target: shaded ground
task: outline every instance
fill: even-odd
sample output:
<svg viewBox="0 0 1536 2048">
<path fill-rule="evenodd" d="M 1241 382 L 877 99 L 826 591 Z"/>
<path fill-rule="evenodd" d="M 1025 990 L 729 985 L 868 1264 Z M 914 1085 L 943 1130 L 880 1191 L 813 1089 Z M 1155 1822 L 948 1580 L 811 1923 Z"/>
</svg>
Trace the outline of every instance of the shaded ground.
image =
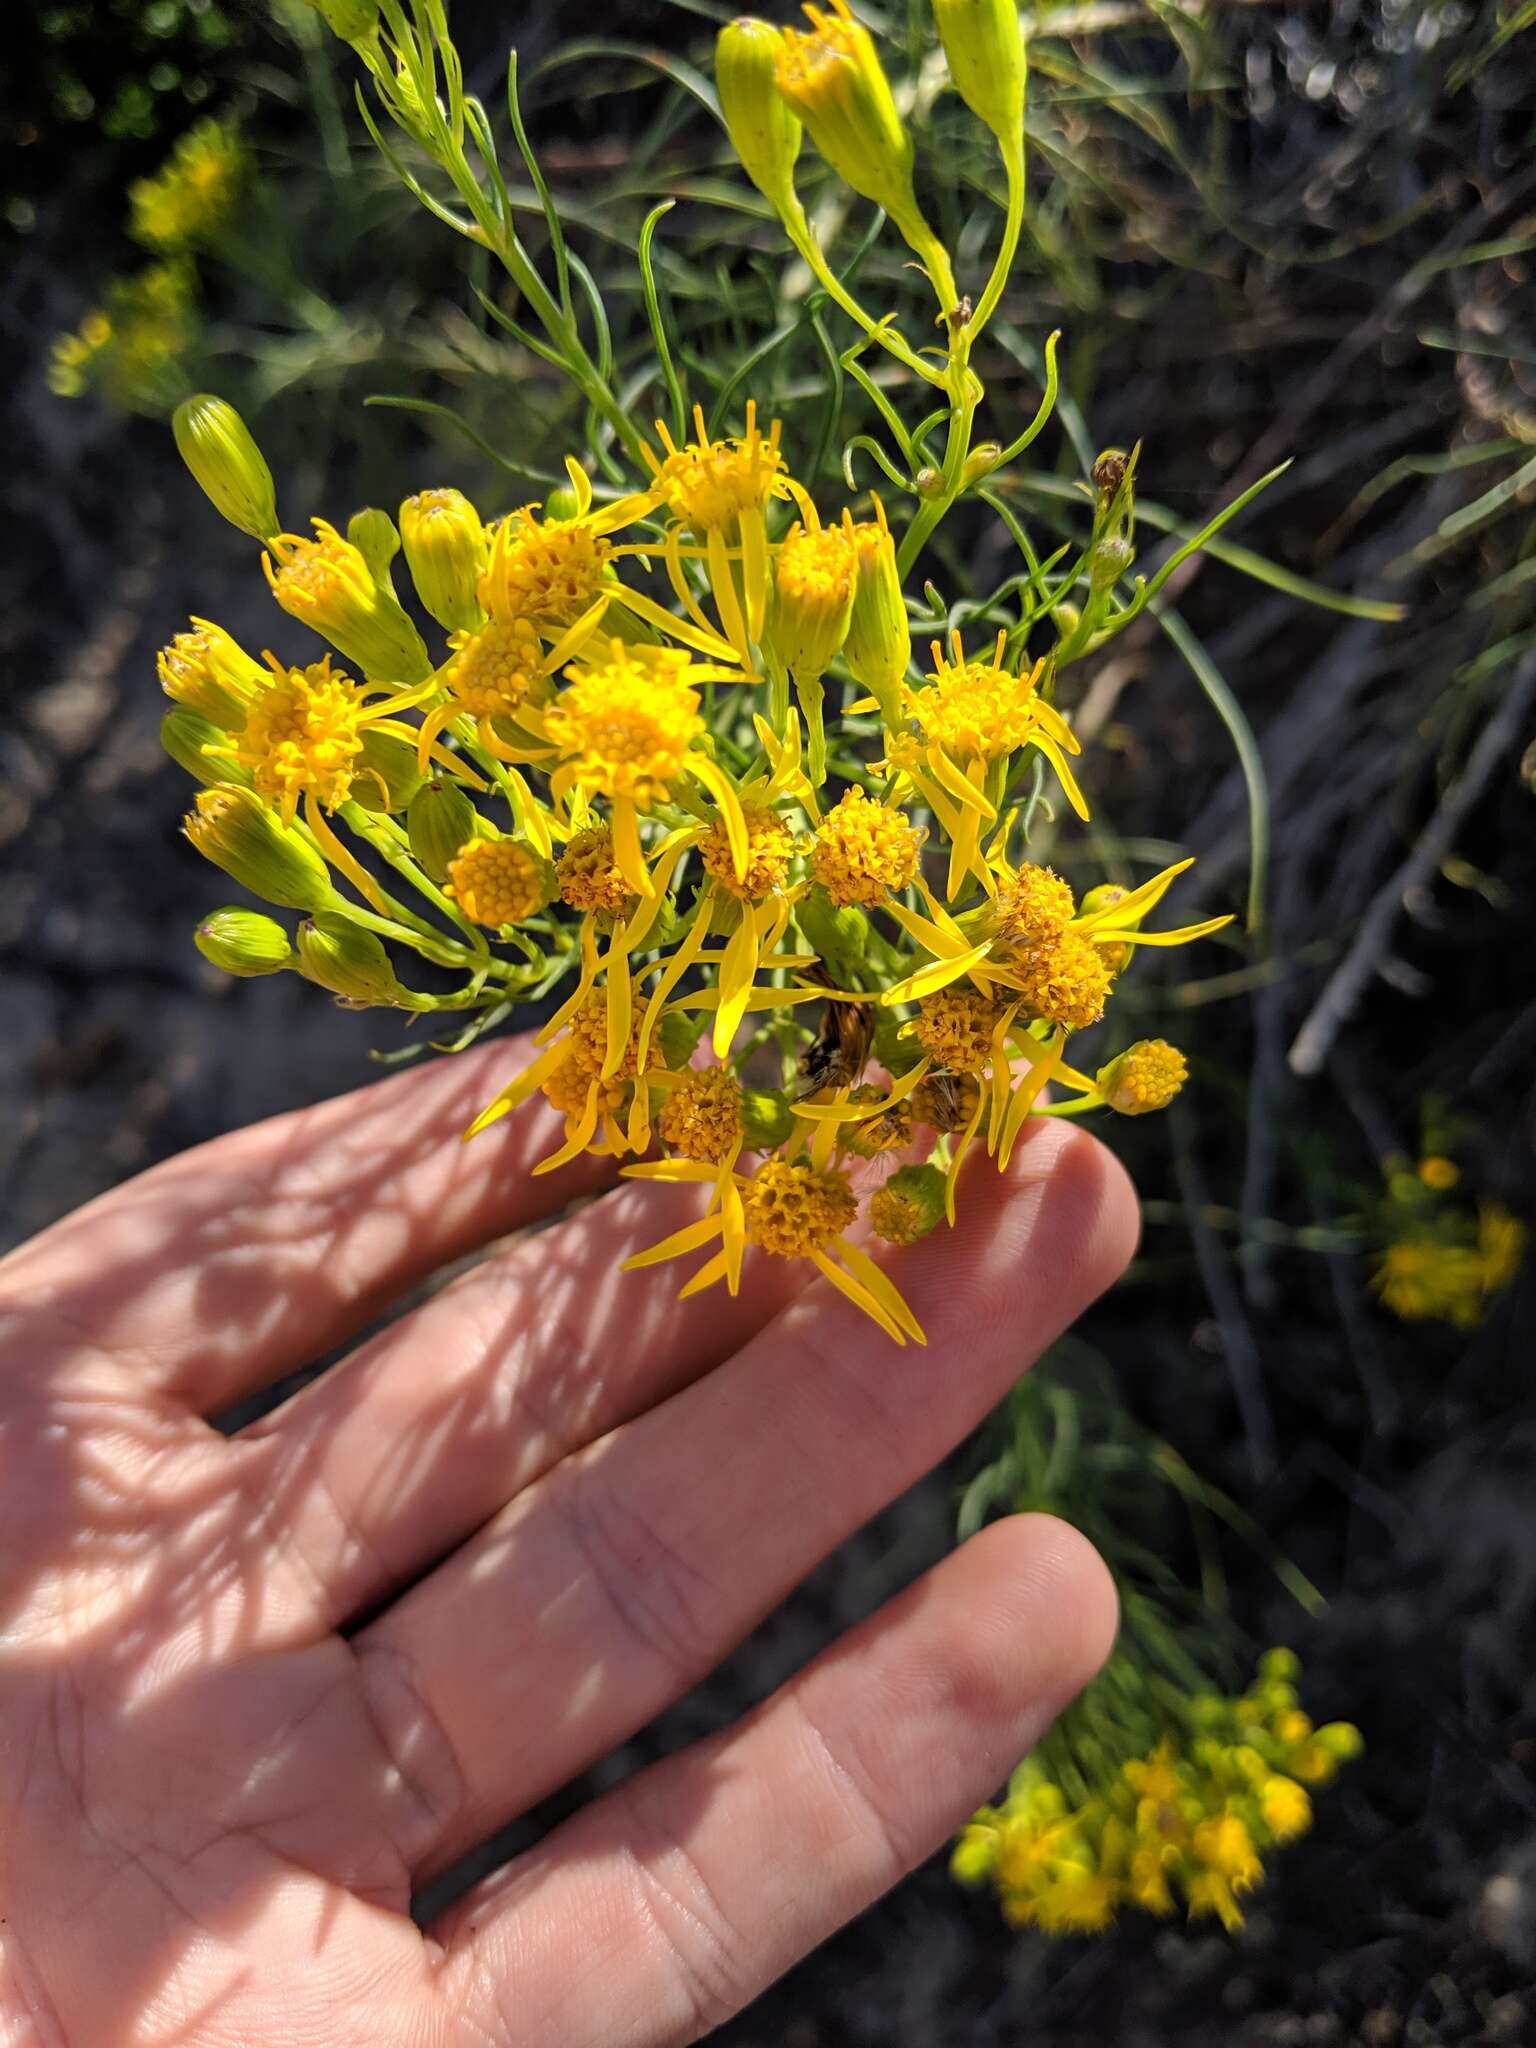
<svg viewBox="0 0 1536 2048">
<path fill-rule="evenodd" d="M 1425 101 L 1409 55 L 1368 142 L 1403 208 L 1426 207 L 1385 258 L 1290 272 L 1258 261 L 1184 279 L 1166 315 L 1111 304 L 1100 316 L 1099 439 L 1147 438 L 1148 492 L 1190 511 L 1213 503 L 1212 478 L 1243 471 L 1274 416 L 1299 463 L 1243 537 L 1301 572 L 1406 599 L 1404 626 L 1338 619 L 1208 570 L 1186 608 L 1258 728 L 1275 795 L 1274 979 L 1223 1003 L 1147 983 L 1148 1025 L 1192 1041 L 1199 1085 L 1183 1129 L 1131 1132 L 1126 1146 L 1155 1209 L 1141 1272 L 1088 1322 L 1136 1413 L 1249 1508 L 1332 1597 L 1320 1622 L 1302 1622 L 1251 1559 L 1229 1554 L 1237 1603 L 1257 1639 L 1295 1642 L 1317 1715 L 1358 1721 L 1368 1753 L 1320 1803 L 1316 1833 L 1283 1856 L 1238 1940 L 1135 1920 L 1091 1943 L 1021 1940 L 930 1865 L 717 2037 L 735 2048 L 1023 2048 L 1509 2042 L 1536 2040 L 1536 1408 L 1530 1393 L 1531 1273 L 1474 1336 L 1391 1325 L 1368 1302 L 1359 1265 L 1284 1250 L 1241 1260 L 1209 1221 L 1193 1257 L 1185 1217 L 1216 1203 L 1304 1228 L 1392 1146 L 1413 1147 L 1422 1093 L 1436 1088 L 1469 1120 L 1468 1179 L 1532 1211 L 1534 812 L 1515 765 L 1536 724 L 1527 708 L 1454 837 L 1471 880 L 1430 872 L 1312 1080 L 1294 1077 L 1285 1055 L 1374 898 L 1431 820 L 1473 732 L 1516 685 L 1518 656 L 1471 688 L 1456 673 L 1526 618 L 1467 613 L 1465 597 L 1531 543 L 1433 557 L 1388 583 L 1382 573 L 1482 486 L 1454 476 L 1413 480 L 1341 529 L 1350 500 L 1396 454 L 1441 450 L 1506 423 L 1512 402 L 1473 350 L 1419 345 L 1424 331 L 1509 335 L 1507 294 L 1529 278 L 1445 269 L 1394 313 L 1387 294 L 1414 262 L 1530 221 L 1529 140 L 1510 93 Z M 12 269 L 1 344 L 12 390 L 9 535 L 0 559 L 0 1033 L 0 1161 L 7 1242 L 182 1145 L 365 1079 L 365 1049 L 391 1028 L 341 1013 L 291 977 L 234 985 L 203 967 L 189 939 L 197 915 L 231 893 L 177 837 L 187 782 L 158 752 L 153 651 L 197 609 L 260 645 L 270 607 L 239 537 L 204 520 L 161 432 L 44 397 L 37 341 L 80 310 L 66 258 L 95 201 L 84 183 Z M 1218 725 L 1163 642 L 1149 637 L 1101 687 L 1103 802 L 1122 827 L 1189 841 L 1214 904 L 1240 900 L 1245 854 L 1239 787 Z M 912 1573 L 945 1541 L 956 1475 L 939 1474 L 828 1563 L 709 1683 L 594 1775 L 597 1784 L 727 1719 Z M 1331 166 L 1348 193 L 1347 123 L 1305 84 L 1377 19 L 1333 10 L 1253 22 L 1280 110 L 1244 138 L 1231 177 L 1272 227 Z M 1063 309 L 1035 279 L 1018 316 L 1041 327 Z"/>
</svg>

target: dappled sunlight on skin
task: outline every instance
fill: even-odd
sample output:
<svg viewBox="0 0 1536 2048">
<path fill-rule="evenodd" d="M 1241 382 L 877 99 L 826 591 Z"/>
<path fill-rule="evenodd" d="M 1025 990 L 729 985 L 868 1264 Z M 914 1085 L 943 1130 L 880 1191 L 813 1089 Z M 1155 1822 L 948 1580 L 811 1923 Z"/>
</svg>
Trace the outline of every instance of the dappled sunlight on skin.
<svg viewBox="0 0 1536 2048">
<path fill-rule="evenodd" d="M 626 1864 L 611 1846 L 583 1880 L 555 1839 L 539 1852 L 567 1906 L 556 1924 L 539 1893 L 515 1937 L 494 1906 L 495 1944 L 477 1961 L 465 1918 L 451 1949 L 407 1917 L 422 1877 L 672 1699 L 840 1537 L 937 1457 L 994 1398 L 1048 1322 L 1071 1315 L 1125 1255 L 1124 1202 L 1105 1156 L 1080 1139 L 1042 1181 L 1061 1134 L 1045 1135 L 955 1234 L 930 1248 L 920 1288 L 935 1346 L 901 1354 L 819 1282 L 803 1294 L 783 1262 L 756 1259 L 741 1300 L 675 1302 L 673 1275 L 617 1273 L 616 1259 L 680 1217 L 698 1196 L 629 1188 L 603 1197 L 465 1273 L 252 1429 L 226 1438 L 200 1417 L 311 1361 L 432 1270 L 592 1190 L 600 1168 L 529 1183 L 525 1168 L 550 1142 L 542 1107 L 466 1149 L 452 1141 L 485 1076 L 426 1072 L 205 1148 L 104 1200 L 0 1265 L 0 1321 L 10 1368 L 0 1381 L 0 1766 L 7 1834 L 0 1874 L 0 2041 L 77 2048 L 259 2048 L 288 2039 L 336 2048 L 524 2048 L 523 2013 L 560 2013 L 549 2048 L 688 2039 L 669 2020 L 699 1963 L 636 1953 L 636 1873 L 654 1865 L 662 1889 L 673 1847 L 641 1828 Z M 665 1809 L 680 1830 L 705 1829 L 717 1800 L 770 1792 L 746 1734 L 728 1773 L 713 1765 L 678 1780 Z M 589 1966 L 607 1928 L 612 1958 L 635 1975 L 625 2033 L 611 2032 Z M 802 1949 L 897 1873 L 853 1858 L 842 1903 L 799 1920 Z M 1025 1662 L 987 1740 L 1005 1750 L 1042 1702 Z M 936 1839 L 991 1787 L 974 1769 L 930 1823 Z M 959 1671 L 985 1615 L 955 1610 L 947 1656 Z M 567 2002 L 584 1980 L 598 2000 L 590 2023 Z M 788 1955 L 742 1978 L 748 1996 Z M 1012 1315 L 1011 1349 L 985 1334 Z M 899 1663 L 901 1636 L 870 1625 Z M 489 1987 L 517 1953 L 517 1983 Z"/>
</svg>

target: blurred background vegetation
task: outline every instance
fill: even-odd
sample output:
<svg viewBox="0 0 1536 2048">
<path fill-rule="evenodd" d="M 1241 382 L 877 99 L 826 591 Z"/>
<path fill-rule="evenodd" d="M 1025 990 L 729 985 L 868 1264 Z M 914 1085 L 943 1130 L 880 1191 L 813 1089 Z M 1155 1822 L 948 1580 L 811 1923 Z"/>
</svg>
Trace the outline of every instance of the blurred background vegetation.
<svg viewBox="0 0 1536 2048">
<path fill-rule="evenodd" d="M 1035 1385 L 1069 1397 L 1032 1415 L 1060 1496 L 1094 1502 L 1191 1589 L 1218 1658 L 1253 1640 L 1295 1643 L 1319 1714 L 1358 1722 L 1368 1745 L 1309 1838 L 1282 1856 L 1238 1939 L 1135 1918 L 1089 1941 L 1012 1934 L 933 1864 L 721 2035 L 734 2044 L 1522 2042 L 1536 2025 L 1536 1564 L 1530 1262 L 1467 1273 L 1493 1218 L 1536 1219 L 1536 810 L 1536 42 L 1531 5 L 1383 0 L 1328 6 L 1090 0 L 1030 14 L 1030 224 L 984 367 L 997 433 L 1017 433 L 1038 403 L 1044 337 L 1063 331 L 1058 418 L 934 552 L 945 604 L 998 587 L 1017 562 L 1005 514 L 1043 557 L 1084 524 L 1081 486 L 1098 448 L 1138 443 L 1141 569 L 1280 461 L 1292 466 L 1086 675 L 1074 719 L 1096 754 L 1094 833 L 1049 857 L 1103 866 L 1187 845 L 1201 904 L 1246 915 L 1227 949 L 1143 961 L 1120 1001 L 1190 1053 L 1195 1083 L 1170 1116 L 1116 1129 L 1148 1204 L 1136 1268 Z M 188 390 L 214 388 L 247 410 L 295 522 L 453 482 L 493 514 L 540 495 L 574 421 L 565 387 L 508 329 L 520 315 L 485 259 L 434 224 L 378 157 L 353 106 L 351 60 L 301 0 L 116 0 L 25 10 L 4 87 L 0 347 L 11 406 L 6 548 L 0 552 L 1 1015 L 9 1048 L 0 1141 L 10 1239 L 184 1143 L 363 1079 L 370 1029 L 288 978 L 233 986 L 208 974 L 189 942 L 210 878 L 176 834 L 186 786 L 158 751 L 153 651 L 201 610 L 258 648 L 273 630 L 250 548 L 213 518 L 176 461 L 164 418 Z M 710 410 L 740 401 L 718 364 L 755 354 L 751 388 L 810 423 L 795 468 L 836 504 L 844 459 L 867 488 L 869 400 L 836 361 L 847 340 L 731 162 L 706 79 L 715 5 L 623 5 L 580 39 L 554 1 L 509 11 L 457 0 L 452 19 L 475 88 L 496 103 L 511 35 L 531 138 L 610 320 L 618 386 L 645 420 L 659 404 L 635 247 L 655 203 L 663 317 Z M 1018 1424 L 1014 1416 L 845 1550 L 706 1687 L 593 1776 L 598 1784 L 733 1712 L 949 1541 L 962 1491 Z M 967 273 L 995 230 L 994 172 L 973 127 L 925 64 L 926 7 L 883 13 L 910 66 L 928 204 Z M 809 182 L 818 222 L 871 301 L 910 291 L 899 258 Z M 170 236 L 154 182 L 176 150 L 210 204 Z M 1254 1527 L 1329 1597 L 1321 1612 L 1298 1607 Z"/>
</svg>

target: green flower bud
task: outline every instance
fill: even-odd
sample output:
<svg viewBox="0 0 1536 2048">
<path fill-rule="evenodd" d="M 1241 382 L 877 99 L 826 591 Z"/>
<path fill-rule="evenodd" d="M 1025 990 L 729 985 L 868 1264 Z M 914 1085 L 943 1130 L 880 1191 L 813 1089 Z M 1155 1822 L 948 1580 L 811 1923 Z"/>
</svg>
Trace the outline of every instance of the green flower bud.
<svg viewBox="0 0 1536 2048">
<path fill-rule="evenodd" d="M 741 1117 L 745 1148 L 754 1151 L 771 1151 L 786 1142 L 794 1129 L 794 1114 L 788 1096 L 781 1091 L 743 1089 Z"/>
<path fill-rule="evenodd" d="M 184 824 L 186 835 L 200 852 L 253 893 L 280 907 L 318 912 L 335 901 L 329 871 L 324 859 L 297 830 L 286 827 L 250 790 L 226 781 L 200 792 Z"/>
<path fill-rule="evenodd" d="M 401 546 L 401 536 L 388 514 L 379 508 L 362 508 L 348 521 L 347 538 L 362 556 L 376 584 L 384 585 L 390 582 L 390 567 Z"/>
<path fill-rule="evenodd" d="M 979 444 L 971 450 L 962 467 L 960 475 L 960 487 L 962 491 L 974 488 L 992 474 L 998 466 L 1003 452 L 1000 444 L 994 440 Z"/>
<path fill-rule="evenodd" d="M 901 1167 L 870 1199 L 868 1212 L 871 1226 L 884 1241 L 898 1245 L 913 1244 L 929 1234 L 945 1216 L 946 1175 L 930 1164 Z"/>
<path fill-rule="evenodd" d="M 544 503 L 544 517 L 546 523 L 565 523 L 580 515 L 580 501 L 574 489 L 568 485 L 560 485 L 551 489 Z M 605 631 L 609 622 L 605 621 Z"/>
<path fill-rule="evenodd" d="M 432 880 L 440 884 L 447 880 L 450 863 L 470 840 L 485 833 L 484 822 L 459 784 L 442 778 L 424 782 L 410 799 L 406 811 L 406 827 L 412 855 Z"/>
<path fill-rule="evenodd" d="M 971 111 L 994 133 L 1006 154 L 1023 149 L 1026 61 L 1016 0 L 932 0 L 935 21 L 954 85 Z"/>
<path fill-rule="evenodd" d="M 205 750 L 222 748 L 228 744 L 228 732 L 187 706 L 178 706 L 163 718 L 160 729 L 161 744 L 168 755 L 194 779 L 206 785 L 249 782 L 248 773 L 240 765 Z"/>
<path fill-rule="evenodd" d="M 377 936 L 340 915 L 327 915 L 302 922 L 297 933 L 298 971 L 337 996 L 346 1008 L 363 1008 L 372 1006 L 415 1007 L 411 994 L 399 981 L 385 948 Z"/>
<path fill-rule="evenodd" d="M 173 413 L 172 430 L 178 449 L 188 469 L 218 511 L 240 530 L 262 541 L 279 532 L 272 475 L 247 426 L 235 408 L 216 396 L 201 394 L 184 400 Z"/>
<path fill-rule="evenodd" d="M 295 965 L 295 956 L 284 927 L 264 914 L 236 906 L 227 906 L 208 914 L 197 927 L 193 939 L 202 956 L 223 972 L 243 978 L 253 978 L 272 974 Z"/>
<path fill-rule="evenodd" d="M 947 487 L 943 471 L 931 465 L 920 468 L 913 480 L 913 487 L 918 496 L 928 501 L 936 501 L 944 497 Z"/>
<path fill-rule="evenodd" d="M 858 987 L 871 941 L 871 926 L 866 912 L 857 905 L 835 906 L 824 888 L 817 884 L 798 902 L 794 916 L 809 948 L 820 956 L 835 984 L 845 989 Z"/>
<path fill-rule="evenodd" d="M 897 566 L 895 545 L 880 504 L 876 499 L 876 520 L 856 523 L 845 512 L 844 531 L 855 550 L 857 581 L 842 655 L 856 680 L 878 699 L 885 723 L 894 730 L 901 725 L 900 687 L 911 660 L 910 626 Z"/>
<path fill-rule="evenodd" d="M 400 526 L 406 558 L 417 593 L 429 614 L 448 631 L 475 631 L 485 620 L 477 591 L 488 553 L 485 530 L 473 503 L 460 491 L 445 488 L 424 491 L 405 500 L 400 508 Z"/>
<path fill-rule="evenodd" d="M 656 1034 L 665 1067 L 678 1072 L 688 1065 L 703 1034 L 707 1019 L 704 1013 L 675 1011 L 663 1016 Z"/>
<path fill-rule="evenodd" d="M 1081 621 L 1081 611 L 1077 605 L 1064 601 L 1056 606 L 1051 616 L 1056 626 L 1060 641 L 1064 642 L 1070 639 Z"/>
<path fill-rule="evenodd" d="M 741 18 L 722 29 L 717 39 L 715 75 L 723 122 L 737 155 L 752 182 L 783 215 L 798 212 L 794 186 L 794 168 L 802 140 L 802 124 L 779 93 L 775 83 L 775 66 L 784 42 L 778 30 L 762 20 Z"/>
<path fill-rule="evenodd" d="M 1088 573 L 1091 587 L 1097 591 L 1106 591 L 1112 588 L 1135 558 L 1135 552 L 1130 542 L 1120 534 L 1109 534 L 1095 544 L 1088 554 Z"/>
<path fill-rule="evenodd" d="M 1294 1682 L 1300 1675 L 1301 1668 L 1299 1659 L 1293 1649 L 1285 1646 L 1277 1646 L 1266 1651 L 1258 1662 L 1258 1678 L 1260 1683 L 1277 1682 Z"/>
<path fill-rule="evenodd" d="M 1323 1725 L 1316 1730 L 1312 1739 L 1317 1748 L 1334 1763 L 1352 1761 L 1363 1753 L 1364 1743 L 1361 1731 L 1352 1723 L 1336 1722 Z"/>
<path fill-rule="evenodd" d="M 353 772 L 351 797 L 369 812 L 393 814 L 404 811 L 425 780 L 418 769 L 416 747 L 393 735 L 368 728 L 363 731 L 360 751 Z"/>
</svg>

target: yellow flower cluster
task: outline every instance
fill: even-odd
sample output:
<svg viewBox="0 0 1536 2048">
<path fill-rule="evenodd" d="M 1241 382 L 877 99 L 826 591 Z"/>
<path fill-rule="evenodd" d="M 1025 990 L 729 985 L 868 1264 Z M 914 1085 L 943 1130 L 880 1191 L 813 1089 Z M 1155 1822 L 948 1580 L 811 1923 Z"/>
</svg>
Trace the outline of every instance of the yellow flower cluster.
<svg viewBox="0 0 1536 2048">
<path fill-rule="evenodd" d="M 177 254 L 207 243 L 228 223 L 248 169 L 247 155 L 236 126 L 212 116 L 197 123 L 177 143 L 169 158 L 156 173 L 129 186 L 130 231 L 141 244 L 165 254 Z"/>
<path fill-rule="evenodd" d="M 1374 1277 L 1375 1290 L 1384 1307 L 1404 1321 L 1440 1320 L 1466 1330 L 1481 1322 L 1493 1300 L 1508 1287 L 1520 1264 L 1526 1241 L 1525 1226 L 1498 1202 L 1483 1201 L 1474 1216 L 1461 1208 L 1444 1213 L 1388 1243 L 1379 1256 Z M 1424 1185 L 1438 1189 L 1447 1184 L 1430 1178 Z"/>
<path fill-rule="evenodd" d="M 1057 872 L 1021 858 L 1016 787 L 1039 761 L 1084 812 L 1050 657 L 1012 657 L 1004 634 L 981 656 L 952 638 L 915 677 L 885 517 L 824 519 L 788 467 L 778 421 L 765 430 L 749 404 L 741 435 L 678 440 L 661 427 L 642 487 L 601 503 L 574 459 L 556 509 L 527 505 L 489 522 L 458 490 L 419 490 L 400 509 L 266 536 L 262 561 L 276 603 L 334 650 L 306 663 L 258 662 L 205 620 L 164 651 L 161 676 L 179 703 L 166 737 L 206 783 L 236 785 L 358 898 L 370 932 L 466 972 L 459 991 L 428 996 L 393 973 L 368 978 L 371 1001 L 484 1013 L 571 976 L 571 990 L 474 1130 L 541 1093 L 566 1120 L 546 1171 L 589 1149 L 631 1159 L 630 1173 L 704 1185 L 707 1213 L 642 1258 L 709 1254 L 686 1288 L 739 1283 L 747 1247 L 811 1261 L 898 1342 L 923 1335 L 897 1289 L 856 1237 L 860 1210 L 875 1237 L 907 1245 L 953 1214 L 958 1168 L 974 1145 L 1005 1165 L 1028 1117 L 1160 1108 L 1183 1084 L 1183 1057 L 1157 1040 L 1126 1048 L 1091 1075 L 1065 1063 L 1067 1040 L 1099 1023 L 1136 945 L 1183 943 L 1225 921 L 1145 933 L 1142 922 L 1185 865 L 1083 898 Z M 181 433 L 201 481 L 252 533 L 277 523 L 260 454 L 230 410 L 203 399 Z M 431 651 L 393 585 L 401 552 L 424 608 L 446 635 Z M 667 610 L 627 573 L 632 562 L 664 567 L 675 605 Z M 195 843 L 235 873 L 217 830 L 200 815 Z M 299 957 L 266 933 L 262 961 Z M 251 836 L 246 804 L 217 813 Z M 834 718 L 822 706 L 856 668 Z"/>
<path fill-rule="evenodd" d="M 1112 1740 L 1095 1742 L 1093 1767 L 1053 1770 L 1049 1761 L 1032 1757 L 1015 1773 L 1002 1805 L 980 1811 L 959 1838 L 952 1859 L 953 1874 L 964 1883 L 993 1885 L 1008 1921 L 1053 1934 L 1100 1932 L 1125 1908 L 1170 1915 L 1181 1903 L 1189 1917 L 1214 1916 L 1231 1932 L 1243 1924 L 1241 1899 L 1262 1880 L 1265 1856 L 1306 1831 L 1312 1820 L 1311 1795 L 1362 1749 L 1359 1732 L 1346 1722 L 1316 1728 L 1298 1703 L 1295 1656 L 1280 1649 L 1263 1658 L 1254 1687 L 1236 1699 L 1206 1693 L 1181 1700 L 1154 1742 L 1135 1755 L 1119 1755 Z"/>
<path fill-rule="evenodd" d="M 48 384 L 56 396 L 72 398 L 96 391 L 118 410 L 156 413 L 177 391 L 179 367 L 201 331 L 192 266 L 180 258 L 150 264 L 138 273 L 114 280 L 77 329 L 57 336 L 50 347 Z"/>
</svg>

